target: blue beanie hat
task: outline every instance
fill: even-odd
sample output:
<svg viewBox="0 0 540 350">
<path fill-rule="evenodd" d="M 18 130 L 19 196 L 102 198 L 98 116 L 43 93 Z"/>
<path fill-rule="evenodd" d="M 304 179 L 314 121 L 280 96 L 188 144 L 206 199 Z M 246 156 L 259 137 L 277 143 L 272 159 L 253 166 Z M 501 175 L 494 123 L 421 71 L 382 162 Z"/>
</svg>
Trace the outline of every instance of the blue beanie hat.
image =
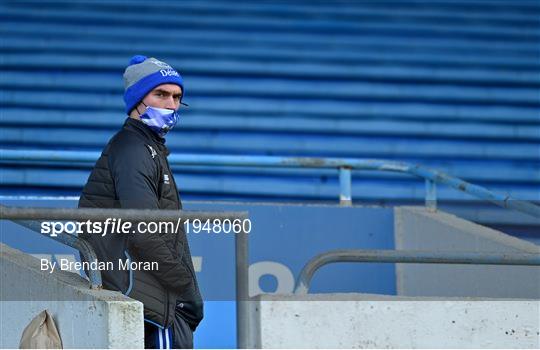
<svg viewBox="0 0 540 350">
<path fill-rule="evenodd" d="M 131 58 L 130 62 L 123 75 L 125 88 L 124 96 L 124 100 L 126 107 L 126 113 L 129 114 L 146 95 L 158 85 L 170 83 L 181 86 L 183 96 L 185 93 L 182 78 L 179 73 L 166 63 L 153 58 L 148 58 L 142 55 L 136 55 Z"/>
</svg>

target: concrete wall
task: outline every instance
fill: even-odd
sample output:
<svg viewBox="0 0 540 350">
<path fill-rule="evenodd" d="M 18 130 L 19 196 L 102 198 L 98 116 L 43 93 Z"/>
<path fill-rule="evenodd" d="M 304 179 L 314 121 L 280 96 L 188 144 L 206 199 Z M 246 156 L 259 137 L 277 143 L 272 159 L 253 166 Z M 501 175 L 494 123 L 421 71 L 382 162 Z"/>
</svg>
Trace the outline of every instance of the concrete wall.
<svg viewBox="0 0 540 350">
<path fill-rule="evenodd" d="M 396 264 L 397 291 L 398 295 L 415 296 L 463 296 L 517 298 L 540 298 L 540 267 L 477 265 L 403 264 Z M 422 207 L 396 207 L 394 215 L 395 219 L 395 245 L 398 250 L 460 251 L 479 252 L 500 252 L 511 253 L 516 252 L 540 254 L 540 246 L 516 238 L 497 231 L 440 211 L 431 212 Z"/>
<path fill-rule="evenodd" d="M 30 321 L 40 312 L 45 309 L 49 310 L 56 324 L 65 348 L 142 348 L 144 344 L 143 307 L 142 303 L 126 297 L 119 293 L 105 290 L 90 290 L 88 281 L 77 274 L 65 271 L 49 273 L 40 269 L 39 260 L 3 244 L 0 244 L 0 278 L 1 284 L 0 319 L 2 334 L 0 341 L 0 348 L 17 348 L 23 331 Z"/>
<path fill-rule="evenodd" d="M 252 320 L 255 327 L 255 337 L 250 347 L 275 348 L 540 348 L 540 300 L 495 300 L 414 298 L 347 293 L 349 294 L 312 294 L 307 296 L 281 295 L 260 295 L 252 305 L 253 315 Z"/>
</svg>

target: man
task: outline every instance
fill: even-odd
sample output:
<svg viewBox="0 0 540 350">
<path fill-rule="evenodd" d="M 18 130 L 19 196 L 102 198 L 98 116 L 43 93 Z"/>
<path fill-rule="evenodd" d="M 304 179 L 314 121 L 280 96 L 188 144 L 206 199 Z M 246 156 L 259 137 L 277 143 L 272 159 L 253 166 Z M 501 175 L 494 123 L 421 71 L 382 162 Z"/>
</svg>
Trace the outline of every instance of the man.
<svg viewBox="0 0 540 350">
<path fill-rule="evenodd" d="M 124 97 L 128 117 L 120 131 L 114 135 L 106 146 L 91 173 L 79 199 L 79 207 L 102 208 L 170 209 L 179 210 L 182 206 L 177 187 L 167 159 L 169 152 L 165 144 L 165 136 L 175 125 L 178 119 L 178 113 L 185 90 L 182 78 L 171 66 L 154 58 L 137 55 L 132 58 L 124 73 L 125 92 Z M 203 316 L 203 306 L 184 229 L 180 227 L 179 232 L 136 232 L 123 235 L 111 233 L 104 236 L 88 233 L 83 235 L 95 249 L 99 261 L 112 261 L 115 269 L 102 272 L 104 288 L 120 291 L 130 297 L 141 301 L 144 305 L 145 329 L 145 348 L 193 348 L 193 333 Z M 133 262 L 157 262 L 157 269 L 149 271 L 139 270 L 122 270 L 116 267 L 118 259 Z"/>
</svg>

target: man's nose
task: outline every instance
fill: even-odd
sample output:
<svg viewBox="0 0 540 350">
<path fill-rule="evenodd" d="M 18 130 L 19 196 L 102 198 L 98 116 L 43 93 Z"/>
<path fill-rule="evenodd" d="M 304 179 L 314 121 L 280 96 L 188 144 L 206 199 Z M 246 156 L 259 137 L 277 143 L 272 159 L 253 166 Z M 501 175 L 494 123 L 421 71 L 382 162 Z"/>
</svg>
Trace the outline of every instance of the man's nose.
<svg viewBox="0 0 540 350">
<path fill-rule="evenodd" d="M 166 101 L 165 106 L 164 108 L 168 109 L 172 109 L 174 110 L 178 109 L 179 105 L 179 101 L 178 103 L 173 96 L 170 96 Z"/>
</svg>

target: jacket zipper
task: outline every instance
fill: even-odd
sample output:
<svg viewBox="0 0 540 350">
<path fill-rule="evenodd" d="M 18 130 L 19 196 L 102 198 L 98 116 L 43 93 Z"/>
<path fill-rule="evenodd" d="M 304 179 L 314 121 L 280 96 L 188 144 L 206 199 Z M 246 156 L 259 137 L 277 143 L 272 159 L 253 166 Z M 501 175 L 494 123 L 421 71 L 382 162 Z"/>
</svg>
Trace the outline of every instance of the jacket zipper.
<svg viewBox="0 0 540 350">
<path fill-rule="evenodd" d="M 177 201 L 179 208 L 178 208 L 180 211 L 180 200 L 178 192 L 178 189 L 175 181 L 174 176 L 170 168 L 169 163 L 165 155 L 165 161 L 167 168 L 168 171 L 171 177 L 173 185 L 174 185 L 174 190 Z"/>
<path fill-rule="evenodd" d="M 166 156 L 164 156 L 165 164 L 170 175 L 174 189 L 175 194 L 177 201 L 179 211 L 180 209 L 180 200 L 178 192 L 178 189 L 175 181 L 174 176 L 171 170 L 167 159 Z M 178 242 L 178 235 L 176 235 L 175 240 L 174 246 L 176 247 Z"/>
<path fill-rule="evenodd" d="M 178 189 L 175 181 L 174 176 L 170 167 L 168 160 L 166 156 L 164 156 L 166 166 L 172 180 L 172 182 L 174 189 L 175 194 L 177 201 L 179 211 L 180 209 L 180 200 L 178 192 Z M 175 242 L 174 246 L 176 247 L 179 236 L 178 233 L 175 238 Z M 168 306 L 169 296 L 169 292 L 167 289 L 167 304 Z M 166 320 L 169 321 L 167 320 L 169 313 L 169 309 L 167 306 L 167 315 Z M 176 300 L 174 300 L 174 307 L 176 310 Z M 180 262 L 183 263 L 183 261 Z"/>
<path fill-rule="evenodd" d="M 166 289 L 165 288 L 166 293 L 165 314 L 163 328 L 164 326 L 164 329 L 168 328 L 169 320 L 169 308 L 170 310 L 169 303 L 169 291 Z"/>
</svg>

